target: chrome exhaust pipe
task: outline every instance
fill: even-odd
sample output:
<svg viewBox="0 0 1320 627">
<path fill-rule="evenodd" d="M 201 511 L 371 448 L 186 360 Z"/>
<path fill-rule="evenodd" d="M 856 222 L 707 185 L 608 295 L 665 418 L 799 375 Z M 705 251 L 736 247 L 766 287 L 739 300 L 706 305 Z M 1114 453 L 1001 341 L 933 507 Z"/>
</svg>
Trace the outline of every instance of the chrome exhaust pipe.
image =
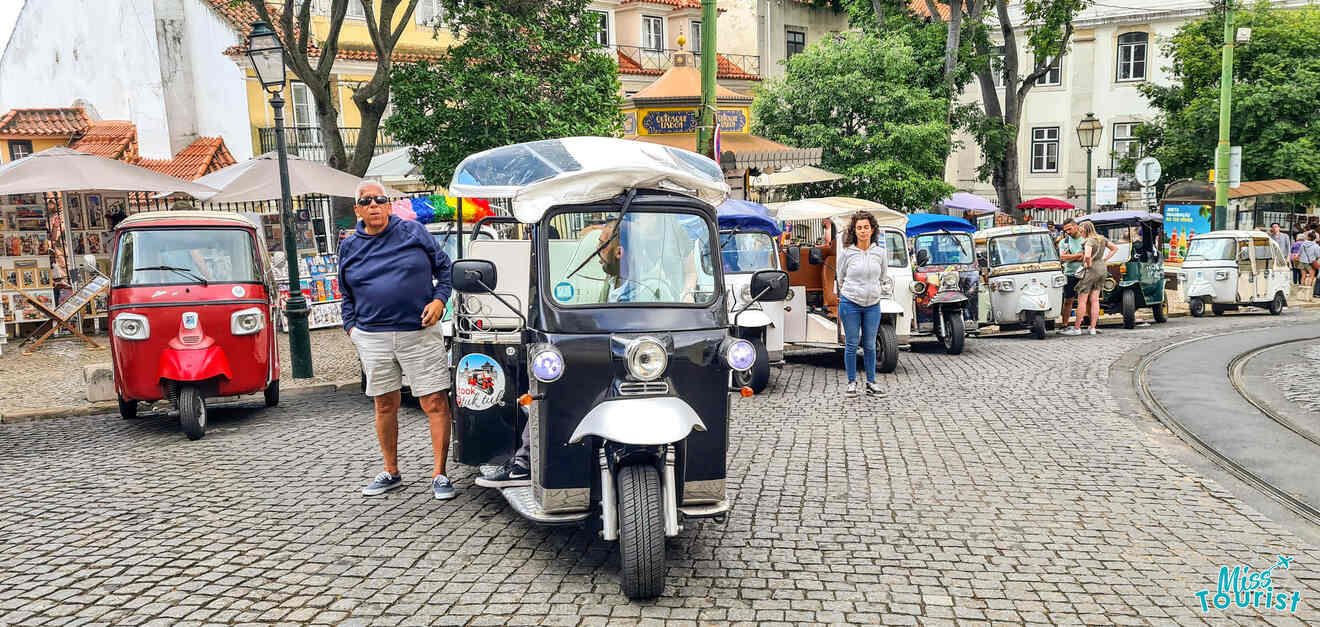
<svg viewBox="0 0 1320 627">
<path fill-rule="evenodd" d="M 601 477 L 601 511 L 602 529 L 600 533 L 602 538 L 607 541 L 616 541 L 618 537 L 618 519 L 616 491 L 612 473 L 610 469 L 604 449 L 598 451 Z"/>
</svg>

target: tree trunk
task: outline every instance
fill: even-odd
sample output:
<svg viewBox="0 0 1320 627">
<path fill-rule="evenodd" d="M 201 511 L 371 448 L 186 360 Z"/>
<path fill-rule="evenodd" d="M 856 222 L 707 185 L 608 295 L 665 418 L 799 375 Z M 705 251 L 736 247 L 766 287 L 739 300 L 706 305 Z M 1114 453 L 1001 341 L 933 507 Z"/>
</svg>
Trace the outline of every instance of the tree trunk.
<svg viewBox="0 0 1320 627">
<path fill-rule="evenodd" d="M 950 18 L 947 31 L 945 57 L 945 61 L 943 70 L 944 74 L 948 104 L 946 115 L 946 120 L 951 123 L 954 109 L 956 84 L 955 83 L 955 70 L 959 54 L 963 11 L 963 0 L 959 0 L 950 3 Z"/>
</svg>

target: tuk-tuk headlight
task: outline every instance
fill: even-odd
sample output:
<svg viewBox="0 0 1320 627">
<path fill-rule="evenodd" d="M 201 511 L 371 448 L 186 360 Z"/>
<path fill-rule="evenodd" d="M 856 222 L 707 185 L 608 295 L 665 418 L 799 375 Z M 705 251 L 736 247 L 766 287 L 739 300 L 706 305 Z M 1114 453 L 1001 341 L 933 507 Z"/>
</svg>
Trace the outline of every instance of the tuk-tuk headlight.
<svg viewBox="0 0 1320 627">
<path fill-rule="evenodd" d="M 1229 277 L 1229 272 L 1225 270 L 1220 270 L 1215 272 L 1215 280 L 1227 280 Z"/>
<path fill-rule="evenodd" d="M 724 356 L 726 363 L 731 369 L 742 372 L 749 370 L 755 364 L 756 358 L 756 351 L 754 346 L 749 341 L 742 339 L 735 339 L 727 342 L 724 352 Z"/>
<path fill-rule="evenodd" d="M 556 348 L 550 345 L 539 345 L 532 348 L 531 367 L 532 374 L 539 382 L 550 383 L 557 381 L 562 375 L 565 369 L 565 363 L 561 352 Z"/>
<path fill-rule="evenodd" d="M 910 290 L 914 295 L 918 295 L 926 291 L 927 287 L 927 283 L 923 281 L 914 281 L 910 286 Z"/>
<path fill-rule="evenodd" d="M 1117 288 L 1118 284 L 1116 280 L 1111 277 L 1107 277 L 1104 281 L 1103 286 L 1103 292 L 1111 292 Z"/>
<path fill-rule="evenodd" d="M 1012 292 L 1015 288 L 1015 282 L 1011 279 L 1003 279 L 992 285 L 999 291 L 1004 292 Z"/>
<path fill-rule="evenodd" d="M 1052 286 L 1056 288 L 1062 287 L 1066 285 L 1067 278 L 1063 274 L 1058 274 L 1053 277 L 1052 282 Z"/>
<path fill-rule="evenodd" d="M 129 340 L 144 340 L 148 338 L 150 334 L 150 326 L 146 317 L 138 314 L 124 313 L 116 317 L 114 324 L 114 335 L 119 338 Z"/>
<path fill-rule="evenodd" d="M 894 283 L 891 277 L 886 276 L 881 280 L 880 291 L 882 297 L 889 298 L 893 296 Z"/>
<path fill-rule="evenodd" d="M 668 357 L 664 346 L 658 341 L 652 338 L 641 338 L 633 343 L 629 348 L 626 354 L 626 359 L 628 370 L 633 377 L 641 381 L 652 381 L 662 376 L 667 366 Z"/>
<path fill-rule="evenodd" d="M 940 281 L 940 289 L 945 290 L 956 290 L 958 287 L 958 280 L 959 278 L 957 274 L 952 272 L 941 274 Z"/>
<path fill-rule="evenodd" d="M 231 334 L 237 336 L 256 334 L 264 328 L 264 316 L 262 310 L 254 307 L 234 312 L 231 316 Z"/>
</svg>

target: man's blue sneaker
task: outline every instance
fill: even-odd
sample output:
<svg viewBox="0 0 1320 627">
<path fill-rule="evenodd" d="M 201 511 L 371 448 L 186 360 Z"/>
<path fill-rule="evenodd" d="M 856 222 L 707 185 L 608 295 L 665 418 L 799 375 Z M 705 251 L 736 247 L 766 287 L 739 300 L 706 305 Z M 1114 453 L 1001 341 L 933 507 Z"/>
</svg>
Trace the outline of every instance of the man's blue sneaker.
<svg viewBox="0 0 1320 627">
<path fill-rule="evenodd" d="M 382 472 L 367 486 L 361 492 L 367 496 L 374 496 L 402 486 L 402 479 L 401 475 L 392 475 L 387 472 Z"/>
<path fill-rule="evenodd" d="M 433 488 L 435 499 L 440 500 L 447 500 L 456 497 L 456 491 L 451 482 L 445 475 L 438 475 L 433 480 Z"/>
</svg>

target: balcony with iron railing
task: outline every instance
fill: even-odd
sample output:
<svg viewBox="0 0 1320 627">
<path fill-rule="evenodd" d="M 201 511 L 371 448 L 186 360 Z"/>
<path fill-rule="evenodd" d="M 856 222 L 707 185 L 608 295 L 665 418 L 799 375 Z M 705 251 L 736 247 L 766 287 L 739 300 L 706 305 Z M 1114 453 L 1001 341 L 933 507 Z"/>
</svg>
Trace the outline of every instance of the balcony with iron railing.
<svg viewBox="0 0 1320 627">
<path fill-rule="evenodd" d="M 1137 181 L 1134 174 L 1125 170 L 1098 168 L 1097 173 L 1097 178 L 1119 178 L 1118 189 L 1130 191 L 1140 191 L 1141 187 Z"/>
<path fill-rule="evenodd" d="M 288 154 L 307 160 L 325 164 L 328 160 L 328 152 L 324 136 L 319 126 L 285 126 L 284 137 Z M 277 130 L 272 127 L 258 128 L 259 141 L 262 153 L 277 150 Z M 402 147 L 390 136 L 382 130 L 377 133 L 377 139 L 372 155 L 379 155 Z M 339 127 L 340 136 L 349 155 L 354 151 L 359 139 L 360 127 Z"/>
<path fill-rule="evenodd" d="M 616 54 L 620 72 L 624 74 L 642 74 L 659 75 L 670 68 L 674 54 L 686 51 L 678 49 L 653 49 L 642 46 L 617 45 L 609 47 Z M 721 53 L 717 55 L 718 77 L 722 79 L 737 80 L 760 80 L 760 56 Z M 699 68 L 701 52 L 693 52 Z"/>
</svg>

